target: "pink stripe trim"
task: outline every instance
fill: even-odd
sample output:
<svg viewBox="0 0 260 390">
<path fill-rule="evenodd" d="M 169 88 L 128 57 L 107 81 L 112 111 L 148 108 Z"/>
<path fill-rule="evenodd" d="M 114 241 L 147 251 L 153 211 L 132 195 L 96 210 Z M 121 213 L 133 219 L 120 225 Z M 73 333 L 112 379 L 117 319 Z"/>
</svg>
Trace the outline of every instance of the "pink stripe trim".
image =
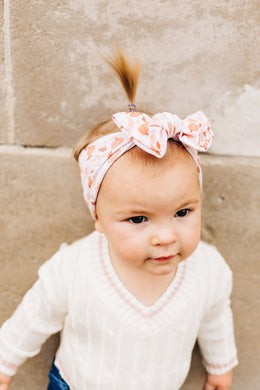
<svg viewBox="0 0 260 390">
<path fill-rule="evenodd" d="M 231 359 L 228 363 L 222 364 L 212 364 L 204 360 L 205 365 L 210 367 L 214 369 L 216 369 L 229 368 L 236 360 L 237 362 L 237 356 L 235 356 L 235 357 Z"/>
<path fill-rule="evenodd" d="M 137 308 L 132 304 L 128 298 L 124 296 L 124 295 L 118 288 L 113 281 L 109 274 L 106 266 L 104 260 L 102 246 L 101 235 L 99 238 L 99 248 L 101 261 L 102 267 L 107 278 L 111 285 L 119 296 L 132 308 L 138 312 L 141 316 L 145 317 L 145 315 Z"/>
<path fill-rule="evenodd" d="M 1 356 L 0 357 L 0 363 L 6 367 L 6 368 L 14 370 L 18 370 L 17 369 L 19 366 L 7 361 Z"/>
<path fill-rule="evenodd" d="M 148 319 L 146 318 L 151 318 L 154 316 L 164 308 L 169 302 L 176 293 L 180 287 L 184 279 L 186 271 L 186 262 L 185 262 L 179 282 L 174 289 L 167 299 L 159 308 L 155 310 L 151 310 L 151 312 L 149 313 L 144 313 L 131 302 L 117 286 L 112 279 L 107 269 L 104 259 L 103 251 L 102 246 L 102 238 L 100 235 L 99 240 L 99 245 L 100 257 L 103 270 L 109 282 L 118 295 L 133 309 L 140 314 L 143 318 Z"/>
<path fill-rule="evenodd" d="M 67 382 L 67 384 L 70 382 L 69 378 L 66 373 L 66 370 L 65 372 L 64 367 L 60 358 L 57 354 L 56 357 L 55 361 L 56 360 L 57 360 L 62 370 L 62 375 L 63 379 Z M 69 386 L 71 390 L 73 390 L 72 386 L 71 385 Z"/>
<path fill-rule="evenodd" d="M 153 310 L 153 312 L 149 314 L 149 317 L 151 317 L 155 315 L 163 309 L 169 302 L 179 289 L 184 279 L 186 271 L 187 264 L 185 261 L 184 265 L 180 278 L 179 282 L 178 283 L 175 287 L 174 289 L 167 299 L 157 310 Z"/>
</svg>

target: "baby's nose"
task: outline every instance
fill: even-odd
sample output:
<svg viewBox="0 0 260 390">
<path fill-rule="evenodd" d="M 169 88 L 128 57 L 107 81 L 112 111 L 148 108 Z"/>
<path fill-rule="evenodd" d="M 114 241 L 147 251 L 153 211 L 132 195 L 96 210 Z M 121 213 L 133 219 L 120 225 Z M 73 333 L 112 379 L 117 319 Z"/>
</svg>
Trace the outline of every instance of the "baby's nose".
<svg viewBox="0 0 260 390">
<path fill-rule="evenodd" d="M 168 226 L 170 227 L 165 227 L 156 230 L 151 239 L 151 244 L 154 246 L 165 246 L 173 244 L 176 240 L 176 233 L 173 228 L 174 227 Z"/>
</svg>

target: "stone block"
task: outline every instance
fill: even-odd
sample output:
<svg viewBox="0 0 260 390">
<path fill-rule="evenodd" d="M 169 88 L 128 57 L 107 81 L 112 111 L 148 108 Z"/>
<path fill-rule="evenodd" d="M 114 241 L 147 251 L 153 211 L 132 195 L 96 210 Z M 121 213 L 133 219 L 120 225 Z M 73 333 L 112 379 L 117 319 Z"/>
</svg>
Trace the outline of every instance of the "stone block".
<svg viewBox="0 0 260 390">
<path fill-rule="evenodd" d="M 2 1 L 0 4 L 0 143 L 6 142 L 7 140 L 6 128 L 7 126 L 6 119 L 6 86 L 5 63 L 4 46 L 5 48 L 4 39 L 4 4 Z"/>
<path fill-rule="evenodd" d="M 258 217 L 260 206 L 260 159 L 236 158 L 203 156 L 202 161 L 204 168 L 204 180 L 205 184 L 204 193 L 203 228 L 203 235 L 206 240 L 216 245 L 230 266 L 233 272 L 233 285 L 232 304 L 234 315 L 235 329 L 240 365 L 236 368 L 233 389 L 242 390 L 246 388 L 256 390 L 259 386 L 260 374 L 257 366 L 260 361 L 259 336 L 259 329 L 260 315 L 258 310 L 260 303 L 259 291 L 260 285 L 259 281 L 260 267 L 259 259 L 260 247 L 259 237 L 260 233 L 260 222 Z"/>
<path fill-rule="evenodd" d="M 217 132 L 222 133 L 222 108 L 223 98 L 228 92 L 236 100 L 246 83 L 256 88 L 258 56 L 257 33 L 258 1 L 241 2 L 237 0 L 232 2 L 211 0 L 206 2 L 161 2 L 159 8 L 156 2 L 133 0 L 130 8 L 128 0 L 108 2 L 100 0 L 43 1 L 26 2 L 22 0 L 18 8 L 13 1 L 10 8 L 11 25 L 13 80 L 16 101 L 15 110 L 15 141 L 20 144 L 42 146 L 72 145 L 85 129 L 88 130 L 98 122 L 111 116 L 114 112 L 127 109 L 127 103 L 122 90 L 112 73 L 104 63 L 101 53 L 109 53 L 115 43 L 121 43 L 130 53 L 139 54 L 143 63 L 143 70 L 137 95 L 137 104 L 139 108 L 149 112 L 170 111 L 178 114 L 182 117 L 201 109 L 215 121 Z M 235 122 L 236 110 L 232 110 L 228 117 L 224 115 L 227 124 L 223 130 L 229 132 L 228 121 Z M 241 147 L 233 141 L 227 153 L 240 154 Z M 254 142 L 248 137 L 249 148 L 243 153 L 251 155 Z M 222 140 L 220 146 L 215 149 L 215 153 L 225 153 Z M 242 104 L 245 110 L 249 100 Z M 233 101 L 227 103 L 233 108 Z"/>
<path fill-rule="evenodd" d="M 49 149 L 0 146 L 0 153 L 0 201 L 1 207 L 0 266 L 0 324 L 10 315 L 26 291 L 36 279 L 39 266 L 54 253 L 63 241 L 70 243 L 93 230 L 93 224 L 82 196 L 78 169 L 71 156 L 71 150 L 66 148 L 54 150 Z M 259 160 L 250 158 L 220 157 L 202 156 L 204 179 L 203 238 L 217 246 L 233 270 L 234 278 L 234 286 L 232 298 L 232 304 L 234 312 L 236 337 L 238 346 L 240 365 L 236 368 L 233 389 L 240 390 L 248 389 L 257 390 L 260 379 L 258 367 L 260 363 L 258 326 L 259 322 L 259 263 L 258 259 L 259 249 L 259 222 L 256 217 L 256 211 L 259 206 Z M 13 390 L 21 390 L 31 388 L 38 390 L 46 388 L 46 375 L 59 340 L 57 336 L 51 338 L 44 346 L 39 356 L 26 362 L 20 369 L 13 383 Z M 204 373 L 196 347 L 190 373 L 182 390 L 194 390 L 202 387 Z"/>
<path fill-rule="evenodd" d="M 260 134 L 259 130 L 260 116 L 259 105 L 260 107 L 260 89 L 246 84 L 243 88 L 240 88 L 232 93 L 228 92 L 223 95 L 219 100 L 215 102 L 215 110 L 212 116 L 211 121 L 215 136 L 210 152 L 217 154 L 249 156 L 253 156 L 260 157 L 259 147 L 260 143 Z"/>
<path fill-rule="evenodd" d="M 59 247 L 62 242 L 70 243 L 94 229 L 83 199 L 77 165 L 73 160 L 71 149 L 52 150 L 38 149 L 31 150 L 26 148 L 3 146 L 0 149 L 1 182 L 0 193 L 1 215 L 1 239 L 0 251 L 1 265 L 0 282 L 2 298 L 0 302 L 6 301 L 5 310 L 0 311 L 1 320 L 12 311 L 14 304 L 18 303 L 21 297 L 34 281 L 37 275 L 37 270 L 40 264 L 51 256 Z"/>
<path fill-rule="evenodd" d="M 1 2 L 0 9 L 0 80 L 0 144 L 5 143 L 14 143 L 14 96 L 12 82 L 12 70 L 11 47 L 10 20 L 9 5 L 9 1 L 4 1 L 6 2 Z"/>
</svg>

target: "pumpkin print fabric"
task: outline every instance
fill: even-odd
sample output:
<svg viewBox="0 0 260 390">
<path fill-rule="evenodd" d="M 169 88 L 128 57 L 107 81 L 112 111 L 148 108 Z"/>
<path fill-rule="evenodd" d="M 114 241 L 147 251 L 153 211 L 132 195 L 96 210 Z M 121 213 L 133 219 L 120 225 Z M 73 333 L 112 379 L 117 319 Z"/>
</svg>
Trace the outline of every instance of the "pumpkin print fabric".
<svg viewBox="0 0 260 390">
<path fill-rule="evenodd" d="M 121 131 L 103 136 L 87 146 L 80 154 L 79 161 L 84 197 L 89 208 L 93 218 L 95 218 L 95 205 L 100 186 L 106 173 L 111 166 L 121 155 L 135 146 L 137 146 L 146 152 L 155 156 L 161 158 L 165 155 L 167 148 L 167 142 L 170 137 L 178 142 L 182 143 L 193 158 L 197 166 L 200 180 L 202 183 L 202 176 L 199 158 L 198 151 L 207 151 L 211 144 L 213 137 L 213 133 L 206 116 L 200 111 L 182 120 L 176 115 L 167 112 L 155 114 L 151 119 L 147 114 L 139 112 L 120 112 L 113 115 L 112 119 Z"/>
</svg>

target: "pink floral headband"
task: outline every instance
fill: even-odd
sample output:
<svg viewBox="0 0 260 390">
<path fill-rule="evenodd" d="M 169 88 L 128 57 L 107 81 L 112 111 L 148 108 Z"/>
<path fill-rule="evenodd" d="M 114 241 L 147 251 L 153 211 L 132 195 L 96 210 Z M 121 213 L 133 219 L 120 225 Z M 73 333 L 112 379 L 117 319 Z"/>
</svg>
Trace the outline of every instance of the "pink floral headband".
<svg viewBox="0 0 260 390">
<path fill-rule="evenodd" d="M 182 120 L 178 116 L 167 112 L 155 114 L 151 119 L 145 112 L 118 112 L 111 117 L 121 131 L 106 135 L 94 141 L 81 151 L 79 158 L 79 163 L 81 174 L 81 180 L 85 199 L 93 218 L 95 218 L 95 208 L 97 196 L 103 179 L 106 173 L 113 163 L 123 154 L 135 146 L 137 146 L 146 152 L 159 158 L 163 157 L 167 149 L 167 140 L 171 138 L 183 144 L 194 160 L 198 168 L 200 182 L 202 182 L 202 176 L 198 151 L 205 151 L 209 148 L 213 138 L 213 134 L 206 116 L 200 111 Z"/>
</svg>

